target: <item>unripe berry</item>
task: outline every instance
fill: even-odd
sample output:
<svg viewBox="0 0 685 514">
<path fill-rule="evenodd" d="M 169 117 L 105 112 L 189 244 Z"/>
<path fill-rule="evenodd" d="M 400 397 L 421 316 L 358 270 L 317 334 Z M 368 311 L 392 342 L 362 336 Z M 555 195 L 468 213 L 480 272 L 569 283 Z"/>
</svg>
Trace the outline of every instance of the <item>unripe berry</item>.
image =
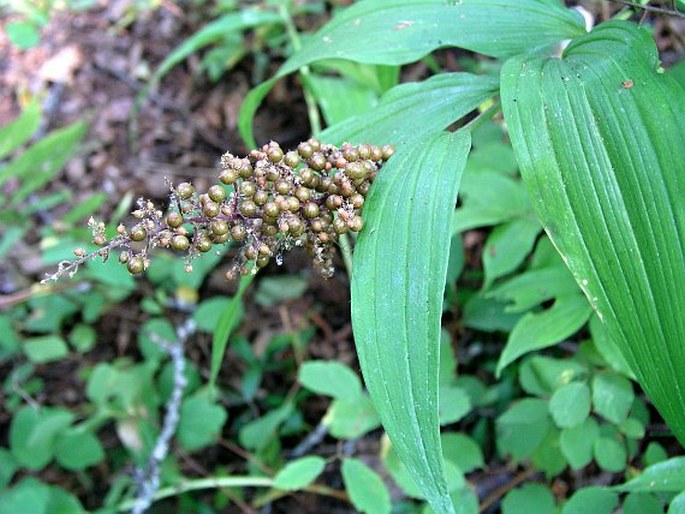
<svg viewBox="0 0 685 514">
<path fill-rule="evenodd" d="M 292 184 L 287 180 L 283 179 L 280 179 L 275 182 L 274 188 L 279 194 L 283 194 L 284 195 L 290 193 L 290 192 L 292 188 Z"/>
<path fill-rule="evenodd" d="M 240 190 L 241 194 L 245 197 L 252 197 L 255 193 L 257 189 L 256 185 L 254 182 L 250 181 L 243 181 L 241 185 L 240 186 Z"/>
<path fill-rule="evenodd" d="M 177 212 L 170 212 L 166 219 L 166 223 L 169 227 L 173 228 L 177 228 L 182 225 L 184 220 L 182 215 Z"/>
<path fill-rule="evenodd" d="M 263 206 L 263 211 L 264 215 L 270 218 L 275 218 L 279 215 L 281 210 L 279 206 L 274 202 L 268 202 Z"/>
<path fill-rule="evenodd" d="M 311 190 L 307 188 L 303 187 L 298 187 L 295 192 L 295 195 L 300 202 L 304 202 L 308 201 L 311 197 Z"/>
<path fill-rule="evenodd" d="M 187 237 L 183 235 L 177 235 L 172 238 L 171 243 L 172 248 L 179 251 L 184 251 L 188 249 L 190 245 L 190 243 Z"/>
<path fill-rule="evenodd" d="M 267 151 L 267 157 L 270 162 L 274 163 L 278 163 L 283 159 L 284 155 L 282 150 L 278 147 L 270 147 Z"/>
<path fill-rule="evenodd" d="M 346 223 L 340 218 L 336 218 L 333 222 L 333 230 L 334 230 L 336 234 L 343 234 L 347 232 L 348 231 L 348 227 Z"/>
<path fill-rule="evenodd" d="M 225 220 L 218 219 L 210 222 L 210 228 L 213 233 L 217 235 L 223 235 L 228 233 L 229 229 L 228 224 Z"/>
<path fill-rule="evenodd" d="M 129 259 L 127 265 L 128 271 L 132 274 L 137 274 L 141 273 L 144 269 L 144 262 L 142 258 L 137 256 Z"/>
<path fill-rule="evenodd" d="M 314 218 L 318 216 L 320 211 L 319 207 L 316 203 L 312 202 L 309 202 L 305 204 L 303 209 L 303 213 L 305 217 L 310 219 Z"/>
<path fill-rule="evenodd" d="M 220 212 L 220 205 L 212 201 L 207 201 L 203 207 L 202 211 L 204 215 L 210 218 L 217 217 Z"/>
<path fill-rule="evenodd" d="M 263 206 L 268 200 L 269 196 L 267 192 L 263 190 L 257 190 L 254 194 L 252 198 L 255 203 L 259 206 Z"/>
<path fill-rule="evenodd" d="M 317 171 L 321 171 L 325 169 L 326 165 L 326 158 L 322 154 L 318 153 L 314 153 L 310 158 L 308 162 L 309 167 Z"/>
<path fill-rule="evenodd" d="M 395 151 L 395 147 L 392 145 L 384 145 L 381 150 L 382 150 L 382 156 L 383 160 L 387 160 L 393 155 Z"/>
<path fill-rule="evenodd" d="M 236 225 L 231 228 L 231 238 L 236 242 L 240 242 L 244 240 L 246 236 L 246 229 L 241 225 Z"/>
<path fill-rule="evenodd" d="M 314 151 L 312 145 L 306 142 L 305 142 L 298 144 L 298 150 L 297 150 L 300 156 L 306 159 L 310 158 L 312 155 Z"/>
<path fill-rule="evenodd" d="M 202 235 L 197 241 L 196 245 L 199 251 L 205 253 L 212 249 L 213 244 L 209 237 Z"/>
<path fill-rule="evenodd" d="M 139 242 L 143 240 L 147 237 L 147 232 L 144 227 L 143 227 L 139 225 L 134 227 L 131 231 L 129 235 L 129 238 L 133 241 Z"/>
<path fill-rule="evenodd" d="M 214 185 L 209 188 L 208 193 L 209 198 L 215 202 L 220 203 L 226 198 L 226 192 L 222 186 L 218 185 Z"/>
<path fill-rule="evenodd" d="M 178 195 L 181 199 L 188 199 L 195 193 L 195 189 L 190 183 L 184 182 L 177 186 L 176 191 Z"/>
<path fill-rule="evenodd" d="M 242 215 L 249 218 L 253 217 L 257 214 L 258 210 L 257 205 L 253 201 L 249 200 L 244 200 L 246 201 L 241 202 L 239 206 L 239 210 Z"/>
<path fill-rule="evenodd" d="M 220 173 L 219 178 L 221 182 L 227 185 L 231 185 L 235 183 L 238 178 L 238 174 L 235 170 L 229 169 L 225 169 Z"/>
<path fill-rule="evenodd" d="M 285 154 L 284 159 L 284 163 L 291 168 L 295 169 L 300 162 L 300 158 L 297 152 L 293 151 L 290 151 Z"/>
<path fill-rule="evenodd" d="M 363 229 L 364 223 L 363 219 L 359 216 L 354 216 L 347 222 L 347 226 L 351 231 L 355 232 L 359 232 Z"/>
</svg>

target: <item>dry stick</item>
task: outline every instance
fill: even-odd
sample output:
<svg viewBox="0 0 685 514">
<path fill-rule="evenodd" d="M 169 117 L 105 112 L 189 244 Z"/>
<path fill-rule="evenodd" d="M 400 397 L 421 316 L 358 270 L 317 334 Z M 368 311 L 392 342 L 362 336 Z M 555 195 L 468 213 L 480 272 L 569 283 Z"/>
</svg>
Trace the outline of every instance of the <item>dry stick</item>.
<svg viewBox="0 0 685 514">
<path fill-rule="evenodd" d="M 685 18 L 685 13 L 676 10 L 668 9 L 656 6 L 644 5 L 633 2 L 626 0 L 609 0 L 623 5 L 646 11 L 677 17 L 681 18 Z"/>
<path fill-rule="evenodd" d="M 486 497 L 481 503 L 479 510 L 482 513 L 494 504 L 508 492 L 522 483 L 535 474 L 536 470 L 534 468 L 530 468 L 525 470 L 517 475 L 511 480 L 502 486 L 497 488 Z"/>
<path fill-rule="evenodd" d="M 184 350 L 184 345 L 189 336 L 195 332 L 196 328 L 194 320 L 190 317 L 187 321 L 176 329 L 176 342 L 168 342 L 154 333 L 149 333 L 148 337 L 171 355 L 174 373 L 174 381 L 172 393 L 166 405 L 166 410 L 162 430 L 156 441 L 155 445 L 146 465 L 136 470 L 136 480 L 138 484 L 138 491 L 136 499 L 131 509 L 132 514 L 142 514 L 149 508 L 155 498 L 155 494 L 159 487 L 160 464 L 167 456 L 169 449 L 169 444 L 176 430 L 179 420 L 182 397 L 187 381 L 184 374 L 185 367 Z"/>
</svg>

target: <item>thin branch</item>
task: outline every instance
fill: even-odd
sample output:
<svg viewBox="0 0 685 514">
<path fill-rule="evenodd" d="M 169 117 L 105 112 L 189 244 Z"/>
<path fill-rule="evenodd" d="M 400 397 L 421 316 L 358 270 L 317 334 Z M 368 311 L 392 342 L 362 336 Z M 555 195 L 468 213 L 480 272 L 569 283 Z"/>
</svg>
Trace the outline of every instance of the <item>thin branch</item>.
<svg viewBox="0 0 685 514">
<path fill-rule="evenodd" d="M 177 328 L 175 343 L 165 340 L 154 333 L 149 333 L 148 337 L 159 346 L 168 352 L 171 356 L 174 372 L 174 386 L 170 397 L 166 405 L 166 411 L 161 431 L 146 464 L 135 471 L 138 484 L 138 493 L 134 502 L 130 507 L 132 514 L 143 514 L 157 497 L 159 485 L 160 465 L 168 454 L 170 441 L 174 435 L 179 421 L 182 397 L 187 381 L 184 374 L 185 369 L 184 346 L 186 341 L 196 330 L 194 319 L 189 318 L 184 324 Z"/>
<path fill-rule="evenodd" d="M 685 18 L 685 13 L 676 10 L 663 8 L 664 7 L 653 6 L 648 4 L 644 5 L 626 0 L 610 0 L 610 1 L 634 8 L 639 9 L 650 12 L 681 18 Z"/>
</svg>

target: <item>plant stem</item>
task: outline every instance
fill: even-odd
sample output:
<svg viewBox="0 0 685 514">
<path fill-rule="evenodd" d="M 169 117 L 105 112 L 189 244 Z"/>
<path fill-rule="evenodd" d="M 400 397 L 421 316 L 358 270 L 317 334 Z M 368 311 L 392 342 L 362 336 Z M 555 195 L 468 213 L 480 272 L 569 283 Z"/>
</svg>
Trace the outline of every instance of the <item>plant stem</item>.
<svg viewBox="0 0 685 514">
<path fill-rule="evenodd" d="M 481 125 L 486 121 L 492 118 L 495 114 L 501 110 L 501 106 L 499 101 L 495 101 L 493 104 L 484 111 L 479 114 L 472 120 L 459 129 L 462 130 L 469 131 L 473 131 Z"/>
<path fill-rule="evenodd" d="M 308 89 L 306 82 L 311 73 L 309 66 L 304 66 L 300 68 L 299 73 L 303 83 L 303 90 L 308 112 L 308 116 L 312 135 L 315 136 L 321 131 L 321 120 L 319 111 L 314 97 Z M 279 3 L 279 14 L 284 20 L 289 39 L 295 51 L 299 51 L 302 47 L 298 32 L 291 15 L 289 7 L 292 2 L 289 0 L 281 0 Z"/>
<path fill-rule="evenodd" d="M 351 278 L 353 269 L 352 250 L 352 246 L 348 234 L 343 234 L 339 236 L 339 242 L 343 259 L 343 261 L 349 277 Z"/>
<path fill-rule="evenodd" d="M 154 502 L 169 497 L 179 495 L 191 491 L 207 489 L 233 487 L 271 487 L 274 479 L 267 477 L 239 476 L 227 476 L 229 477 L 209 478 L 183 481 L 175 485 L 158 489 L 150 499 Z M 130 511 L 134 504 L 134 500 L 130 500 L 122 503 L 119 507 L 119 512 Z"/>
</svg>

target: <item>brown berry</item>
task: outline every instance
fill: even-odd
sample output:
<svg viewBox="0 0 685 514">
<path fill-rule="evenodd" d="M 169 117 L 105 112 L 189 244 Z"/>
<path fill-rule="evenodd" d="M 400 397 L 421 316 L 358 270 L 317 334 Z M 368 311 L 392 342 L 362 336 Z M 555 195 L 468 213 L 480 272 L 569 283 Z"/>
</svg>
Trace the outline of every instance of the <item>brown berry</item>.
<svg viewBox="0 0 685 514">
<path fill-rule="evenodd" d="M 231 238 L 236 242 L 240 242 L 244 240 L 246 236 L 246 229 L 241 225 L 236 225 L 231 228 L 230 233 L 231 231 Z"/>
<path fill-rule="evenodd" d="M 138 242 L 144 240 L 147 236 L 147 232 L 145 228 L 139 225 L 133 228 L 130 233 L 129 236 L 130 240 Z"/>
<path fill-rule="evenodd" d="M 184 220 L 182 215 L 177 212 L 170 212 L 166 219 L 166 223 L 169 227 L 173 228 L 177 228 L 182 225 Z"/>
<path fill-rule="evenodd" d="M 140 257 L 134 257 L 128 260 L 127 267 L 128 271 L 132 274 L 137 274 L 141 273 L 144 269 L 144 260 Z"/>
</svg>

